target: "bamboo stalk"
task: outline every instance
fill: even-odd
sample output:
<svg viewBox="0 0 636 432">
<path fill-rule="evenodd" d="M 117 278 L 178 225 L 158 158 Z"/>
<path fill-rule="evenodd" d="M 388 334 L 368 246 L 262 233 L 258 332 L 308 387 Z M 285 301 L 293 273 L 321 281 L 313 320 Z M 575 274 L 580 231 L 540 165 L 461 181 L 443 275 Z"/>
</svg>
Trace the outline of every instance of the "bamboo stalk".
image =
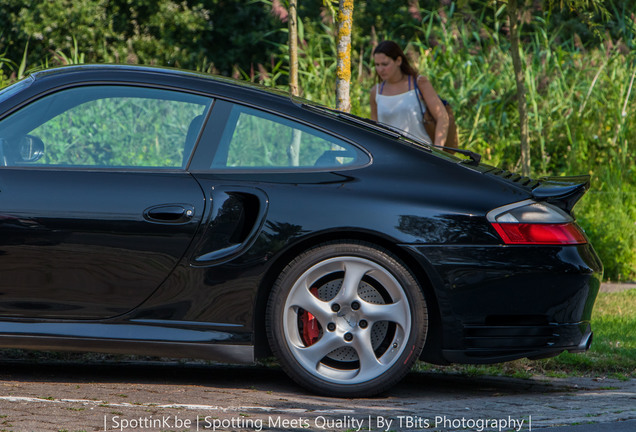
<svg viewBox="0 0 636 432">
<path fill-rule="evenodd" d="M 289 82 L 290 91 L 292 95 L 297 96 L 299 95 L 298 79 L 298 34 L 297 11 L 297 0 L 290 0 L 289 5 L 289 14 L 288 18 L 289 34 L 290 71 Z"/>
</svg>

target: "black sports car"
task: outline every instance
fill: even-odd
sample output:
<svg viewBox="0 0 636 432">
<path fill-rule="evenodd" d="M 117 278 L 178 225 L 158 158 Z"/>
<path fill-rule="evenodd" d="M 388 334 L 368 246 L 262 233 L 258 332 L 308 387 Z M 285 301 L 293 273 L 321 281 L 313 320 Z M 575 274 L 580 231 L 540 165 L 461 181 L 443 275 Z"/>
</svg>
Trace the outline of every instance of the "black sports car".
<svg viewBox="0 0 636 432">
<path fill-rule="evenodd" d="M 572 215 L 572 208 L 589 186 L 589 177 L 527 178 L 480 163 L 477 154 L 449 154 L 366 120 L 236 81 L 180 71 L 145 67 L 83 65 L 38 72 L 0 92 L 0 347 L 84 351 L 214 359 L 227 362 L 249 362 L 274 354 L 291 378 L 315 392 L 338 396 L 362 396 L 384 391 L 403 377 L 418 358 L 438 364 L 499 362 L 525 357 L 538 358 L 587 349 L 591 341 L 590 317 L 603 266 Z"/>
</svg>

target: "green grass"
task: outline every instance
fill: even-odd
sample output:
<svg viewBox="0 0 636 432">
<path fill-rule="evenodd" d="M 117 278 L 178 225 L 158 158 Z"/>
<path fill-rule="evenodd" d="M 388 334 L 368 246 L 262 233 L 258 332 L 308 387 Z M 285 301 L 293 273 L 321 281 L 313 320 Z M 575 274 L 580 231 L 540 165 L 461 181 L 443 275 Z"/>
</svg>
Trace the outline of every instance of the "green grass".
<svg viewBox="0 0 636 432">
<path fill-rule="evenodd" d="M 636 378 L 636 288 L 627 291 L 612 293 L 599 293 L 592 316 L 592 326 L 594 337 L 591 349 L 585 353 L 572 354 L 567 352 L 551 359 L 533 360 L 523 359 L 495 365 L 466 365 L 434 366 L 418 362 L 417 371 L 437 371 L 463 374 L 468 376 L 489 375 L 497 375 L 524 378 L 540 375 L 563 378 L 571 376 L 608 377 L 622 380 Z"/>
</svg>

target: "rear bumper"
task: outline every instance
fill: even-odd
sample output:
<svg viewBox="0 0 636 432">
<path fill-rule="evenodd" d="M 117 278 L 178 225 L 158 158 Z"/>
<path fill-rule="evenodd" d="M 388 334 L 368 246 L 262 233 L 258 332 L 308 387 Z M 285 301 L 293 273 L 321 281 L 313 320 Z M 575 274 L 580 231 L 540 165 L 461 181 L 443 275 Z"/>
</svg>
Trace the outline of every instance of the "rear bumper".
<svg viewBox="0 0 636 432">
<path fill-rule="evenodd" d="M 534 359 L 545 358 L 557 355 L 566 350 L 570 352 L 583 352 L 589 349 L 593 334 L 589 323 L 576 324 L 516 327 L 512 326 L 470 326 L 466 327 L 464 340 L 467 346 L 460 350 L 443 350 L 442 355 L 449 363 L 466 363 L 473 364 L 502 362 L 527 357 Z"/>
<path fill-rule="evenodd" d="M 588 348 L 591 340 L 590 318 L 602 276 L 602 264 L 590 244 L 571 246 L 541 247 L 531 246 L 410 246 L 410 251 L 421 264 L 432 285 L 429 308 L 435 308 L 432 315 L 438 320 L 439 327 L 429 329 L 432 333 L 425 347 L 424 360 L 442 363 L 494 363 L 526 357 L 535 358 L 548 357 L 564 351 L 579 352 Z"/>
</svg>

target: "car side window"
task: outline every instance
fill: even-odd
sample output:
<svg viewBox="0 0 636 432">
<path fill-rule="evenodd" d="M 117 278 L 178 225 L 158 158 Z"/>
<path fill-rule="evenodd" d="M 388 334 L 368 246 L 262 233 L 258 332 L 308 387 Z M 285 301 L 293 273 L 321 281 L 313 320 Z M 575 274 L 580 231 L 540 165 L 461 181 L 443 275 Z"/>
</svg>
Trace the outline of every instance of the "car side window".
<svg viewBox="0 0 636 432">
<path fill-rule="evenodd" d="M 114 167 L 164 168 L 184 168 L 189 158 L 202 125 L 204 114 L 211 104 L 211 99 L 202 96 L 167 90 L 127 86 L 86 86 L 62 90 L 39 99 L 0 121 L 0 155 L 3 159 L 0 164 L 6 166 L 50 166 L 107 168 Z"/>
<path fill-rule="evenodd" d="M 241 169 L 265 169 L 334 168 L 363 164 L 367 161 L 365 154 L 352 145 L 320 131 L 286 118 L 239 105 L 234 105 L 222 135 L 219 147 L 212 163 L 212 168 Z"/>
</svg>

